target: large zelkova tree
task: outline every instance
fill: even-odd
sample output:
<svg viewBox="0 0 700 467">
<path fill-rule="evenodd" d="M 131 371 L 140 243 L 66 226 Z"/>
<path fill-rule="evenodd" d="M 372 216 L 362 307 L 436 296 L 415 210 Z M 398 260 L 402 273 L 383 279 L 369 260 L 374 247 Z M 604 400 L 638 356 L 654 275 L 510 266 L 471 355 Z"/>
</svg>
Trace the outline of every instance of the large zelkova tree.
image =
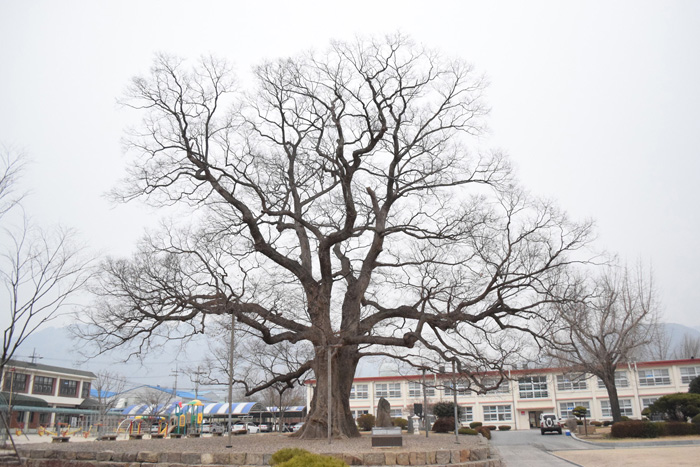
<svg viewBox="0 0 700 467">
<path fill-rule="evenodd" d="M 573 280 L 571 287 L 577 291 L 571 295 L 579 298 L 555 303 L 560 325 L 552 337 L 551 354 L 562 364 L 575 370 L 591 374 L 601 379 L 608 393 L 613 421 L 619 421 L 622 417 L 615 379 L 615 371 L 625 367 L 653 340 L 658 322 L 659 306 L 651 274 L 645 274 L 641 267 L 630 269 L 626 267 L 612 265 L 603 267 L 577 282 Z"/>
<path fill-rule="evenodd" d="M 156 335 L 177 338 L 204 331 L 210 315 L 230 315 L 267 345 L 305 343 L 314 349 L 310 358 L 291 370 L 249 389 L 251 393 L 298 378 L 311 369 L 316 382 L 307 422 L 299 435 L 304 438 L 326 437 L 329 409 L 334 436 L 360 436 L 348 405 L 355 370 L 362 356 L 395 348 L 408 350 L 420 346 L 441 355 L 445 361 L 464 360 L 473 354 L 464 338 L 472 328 L 537 332 L 554 294 L 590 237 L 591 223 L 576 224 L 550 203 L 533 199 L 514 181 L 507 158 L 498 151 L 480 149 L 478 137 L 484 128 L 483 78 L 461 60 L 447 59 L 400 36 L 332 43 L 327 50 L 264 63 L 255 68 L 251 88 L 240 89 L 225 62 L 208 57 L 193 65 L 173 57 L 157 56 L 148 76 L 134 78 L 123 102 L 144 117 L 126 139 L 131 156 L 128 181 L 116 191 L 123 200 L 142 198 L 155 205 L 176 206 L 179 214 L 161 230 L 146 237 L 133 258 L 106 260 L 93 312 L 85 316 L 84 336 L 99 343 L 103 351 L 131 341 L 138 353 Z M 499 335 L 489 330 L 479 338 Z"/>
<path fill-rule="evenodd" d="M 73 238 L 76 232 L 62 228 L 42 228 L 31 221 L 22 207 L 22 196 L 17 186 L 25 166 L 25 157 L 11 149 L 0 146 L 0 280 L 3 318 L 0 323 L 3 329 L 3 344 L 0 359 L 0 372 L 32 333 L 67 310 L 92 273 L 90 258 L 86 257 Z"/>
</svg>

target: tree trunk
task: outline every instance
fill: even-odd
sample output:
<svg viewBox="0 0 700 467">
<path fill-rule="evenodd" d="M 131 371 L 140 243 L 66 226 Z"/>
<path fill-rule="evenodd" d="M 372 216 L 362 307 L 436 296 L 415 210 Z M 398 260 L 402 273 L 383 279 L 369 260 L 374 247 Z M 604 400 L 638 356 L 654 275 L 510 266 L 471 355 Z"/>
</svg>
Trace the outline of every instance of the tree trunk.
<svg viewBox="0 0 700 467">
<path fill-rule="evenodd" d="M 331 363 L 332 368 L 331 391 L 331 403 L 329 404 L 328 395 L 327 348 L 317 347 L 314 368 L 316 379 L 316 385 L 305 425 L 295 435 L 303 439 L 322 439 L 328 437 L 328 411 L 331 407 L 332 438 L 351 438 L 360 436 L 357 426 L 350 411 L 349 398 L 356 367 L 359 360 L 357 348 L 353 346 L 347 346 L 342 348 L 332 350 L 333 355 Z"/>
<path fill-rule="evenodd" d="M 606 377 L 602 378 L 607 391 L 609 397 L 609 401 L 613 422 L 621 421 L 621 413 L 617 390 L 614 379 L 614 370 L 611 375 L 606 375 Z"/>
</svg>

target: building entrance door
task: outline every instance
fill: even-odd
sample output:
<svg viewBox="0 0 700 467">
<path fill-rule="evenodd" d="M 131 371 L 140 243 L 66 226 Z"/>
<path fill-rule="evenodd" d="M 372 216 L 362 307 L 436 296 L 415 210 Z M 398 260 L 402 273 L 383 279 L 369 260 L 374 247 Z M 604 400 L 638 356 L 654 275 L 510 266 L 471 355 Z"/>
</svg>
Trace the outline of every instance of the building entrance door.
<svg viewBox="0 0 700 467">
<path fill-rule="evenodd" d="M 540 415 L 544 412 L 540 411 L 529 411 L 529 422 L 530 428 L 539 428 L 539 421 Z"/>
</svg>

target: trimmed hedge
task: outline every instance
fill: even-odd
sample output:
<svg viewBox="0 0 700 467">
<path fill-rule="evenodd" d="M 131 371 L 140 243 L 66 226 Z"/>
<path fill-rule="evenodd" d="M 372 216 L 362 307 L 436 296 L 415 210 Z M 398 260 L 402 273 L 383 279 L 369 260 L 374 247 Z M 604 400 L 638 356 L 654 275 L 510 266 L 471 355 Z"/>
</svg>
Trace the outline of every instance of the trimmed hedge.
<svg viewBox="0 0 700 467">
<path fill-rule="evenodd" d="M 632 437 L 637 438 L 655 438 L 663 435 L 664 431 L 663 422 L 635 421 L 621 421 L 613 424 L 611 430 L 611 436 L 615 438 L 628 438 Z"/>
<path fill-rule="evenodd" d="M 482 434 L 485 438 L 490 440 L 492 436 L 491 434 L 491 430 L 486 427 L 482 426 L 478 427 L 476 429 L 477 432 Z"/>
<path fill-rule="evenodd" d="M 437 433 L 444 433 L 453 432 L 455 427 L 455 422 L 454 417 L 445 417 L 441 418 L 438 418 L 433 425 L 432 430 Z"/>
<path fill-rule="evenodd" d="M 507 431 L 511 429 L 512 427 L 509 425 L 500 425 L 499 427 L 498 425 L 498 430 L 501 431 Z"/>
<path fill-rule="evenodd" d="M 270 461 L 270 465 L 273 466 L 289 460 L 296 456 L 307 454 L 310 454 L 310 452 L 306 450 L 299 448 L 283 448 L 274 453 L 271 457 Z"/>
<path fill-rule="evenodd" d="M 603 426 L 603 422 L 597 421 L 593 421 L 589 423 L 593 426 L 598 427 L 599 427 Z"/>
<path fill-rule="evenodd" d="M 371 414 L 363 414 L 357 418 L 357 424 L 361 431 L 370 431 L 374 427 L 375 423 L 375 416 Z"/>
<path fill-rule="evenodd" d="M 474 435 L 474 436 L 478 434 L 477 430 L 470 428 L 465 427 L 461 427 L 458 431 L 459 434 L 462 435 Z"/>
<path fill-rule="evenodd" d="M 393 426 L 397 427 L 401 427 L 402 430 L 406 430 L 408 426 L 408 420 L 403 418 L 397 417 L 398 418 L 393 418 L 392 421 Z"/>
<path fill-rule="evenodd" d="M 681 422 L 662 422 L 640 421 L 628 421 L 624 422 L 618 422 L 612 425 L 611 432 L 611 436 L 617 438 L 653 438 L 665 436 L 683 436 L 700 434 L 700 424 Z"/>
<path fill-rule="evenodd" d="M 692 423 L 695 424 L 700 424 L 700 414 L 699 414 L 692 418 Z"/>
<path fill-rule="evenodd" d="M 470 428 L 474 429 L 483 425 L 483 423 L 482 422 L 474 421 L 469 424 Z"/>
<path fill-rule="evenodd" d="M 493 431 L 497 430 L 497 426 L 493 425 L 487 425 L 484 427 L 492 431 Z"/>
</svg>

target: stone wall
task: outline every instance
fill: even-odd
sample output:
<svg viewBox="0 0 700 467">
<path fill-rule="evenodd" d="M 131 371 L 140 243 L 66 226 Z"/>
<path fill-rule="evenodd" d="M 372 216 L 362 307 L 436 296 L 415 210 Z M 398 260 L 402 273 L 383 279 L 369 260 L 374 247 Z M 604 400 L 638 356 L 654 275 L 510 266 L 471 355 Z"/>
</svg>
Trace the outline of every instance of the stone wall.
<svg viewBox="0 0 700 467">
<path fill-rule="evenodd" d="M 144 451 L 136 453 L 124 453 L 111 451 L 93 452 L 69 451 L 45 449 L 33 449 L 20 452 L 25 467 L 181 467 L 185 466 L 228 467 L 248 467 L 269 465 L 271 454 L 233 452 L 229 453 L 165 452 Z M 341 459 L 351 466 L 397 466 L 464 467 L 501 467 L 500 459 L 491 457 L 489 448 L 485 446 L 469 449 L 462 449 L 406 452 L 406 451 L 379 450 L 350 454 L 326 453 Z"/>
</svg>

